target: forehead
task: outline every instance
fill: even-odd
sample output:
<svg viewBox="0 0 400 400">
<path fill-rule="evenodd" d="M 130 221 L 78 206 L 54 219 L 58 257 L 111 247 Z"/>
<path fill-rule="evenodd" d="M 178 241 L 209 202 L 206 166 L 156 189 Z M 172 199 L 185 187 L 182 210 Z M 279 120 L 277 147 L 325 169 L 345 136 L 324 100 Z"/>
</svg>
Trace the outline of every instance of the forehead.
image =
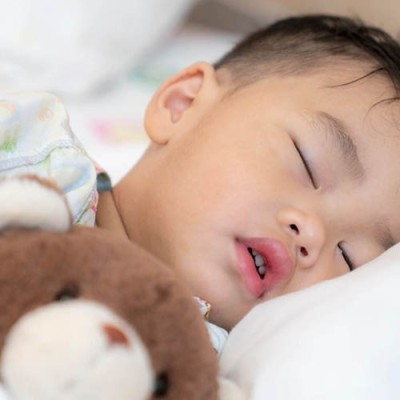
<svg viewBox="0 0 400 400">
<path fill-rule="evenodd" d="M 356 132 L 365 132 L 364 137 L 370 141 L 379 137 L 392 135 L 396 137 L 400 136 L 400 102 L 396 101 L 397 94 L 391 81 L 387 76 L 379 72 L 373 73 L 376 67 L 348 62 L 337 62 L 334 66 L 326 64 L 315 68 L 306 73 L 288 75 L 272 74 L 253 83 L 233 91 L 233 97 L 239 97 L 239 102 L 246 103 L 246 109 L 252 109 L 257 113 L 256 108 L 262 113 L 267 110 L 284 111 L 292 110 L 306 114 L 319 111 L 332 114 L 339 119 L 357 128 Z M 237 110 L 232 110 L 236 115 Z"/>
<path fill-rule="evenodd" d="M 350 65 L 346 65 L 342 68 L 336 68 L 334 75 L 330 70 L 322 71 L 299 78 L 295 91 L 299 102 L 301 96 L 304 108 L 330 114 L 342 122 L 348 129 L 349 135 L 359 142 L 372 143 L 377 142 L 382 143 L 376 150 L 386 150 L 384 143 L 391 140 L 396 149 L 399 145 L 400 133 L 400 103 L 393 84 L 389 78 L 381 73 L 371 73 L 371 69 L 363 69 Z"/>
</svg>

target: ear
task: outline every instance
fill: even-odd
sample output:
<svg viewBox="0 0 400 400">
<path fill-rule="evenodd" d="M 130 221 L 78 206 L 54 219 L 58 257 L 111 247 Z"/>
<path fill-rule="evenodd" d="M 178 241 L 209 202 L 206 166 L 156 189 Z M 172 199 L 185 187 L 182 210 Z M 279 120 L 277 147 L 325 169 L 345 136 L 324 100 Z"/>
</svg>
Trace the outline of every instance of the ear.
<svg viewBox="0 0 400 400">
<path fill-rule="evenodd" d="M 212 65 L 204 62 L 199 62 L 191 66 L 172 77 L 162 85 L 160 89 L 156 92 L 148 106 L 145 117 L 145 128 L 152 142 L 160 145 L 167 144 L 173 135 L 180 132 L 186 131 L 198 122 L 201 118 L 220 97 L 222 92 L 221 85 L 217 82 L 216 72 Z"/>
</svg>

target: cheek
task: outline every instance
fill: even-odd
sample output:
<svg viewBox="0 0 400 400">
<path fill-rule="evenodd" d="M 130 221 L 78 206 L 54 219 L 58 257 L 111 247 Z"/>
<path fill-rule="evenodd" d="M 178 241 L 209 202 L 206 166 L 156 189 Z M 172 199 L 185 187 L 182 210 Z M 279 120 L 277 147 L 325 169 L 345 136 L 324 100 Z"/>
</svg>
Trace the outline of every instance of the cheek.
<svg viewBox="0 0 400 400">
<path fill-rule="evenodd" d="M 254 213 L 259 215 L 263 210 L 273 210 L 291 189 L 288 182 L 287 162 L 279 158 L 281 153 L 273 146 L 268 146 L 266 135 L 262 135 L 262 140 L 248 140 L 249 134 L 241 133 L 228 129 L 216 137 L 208 132 L 194 132 L 202 136 L 193 141 L 189 141 L 189 137 L 180 144 L 179 149 L 184 151 L 176 151 L 169 161 L 174 165 L 174 173 L 170 174 L 168 190 L 177 210 L 180 219 L 187 217 L 193 220 L 204 219 L 217 215 L 236 220 L 243 219 L 242 224 Z"/>
<path fill-rule="evenodd" d="M 288 283 L 283 293 L 288 293 L 307 288 L 318 283 L 341 276 L 349 272 L 339 253 L 337 251 L 333 251 L 330 256 L 327 255 L 321 259 L 319 263 L 308 269 L 303 269 L 297 268 L 292 278 Z"/>
</svg>

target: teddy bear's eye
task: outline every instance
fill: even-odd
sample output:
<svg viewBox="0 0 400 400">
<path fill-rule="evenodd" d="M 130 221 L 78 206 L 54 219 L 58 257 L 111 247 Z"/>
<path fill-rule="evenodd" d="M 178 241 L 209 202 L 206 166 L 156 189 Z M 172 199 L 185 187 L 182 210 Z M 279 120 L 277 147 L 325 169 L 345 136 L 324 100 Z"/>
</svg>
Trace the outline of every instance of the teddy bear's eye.
<svg viewBox="0 0 400 400">
<path fill-rule="evenodd" d="M 72 283 L 70 283 L 64 287 L 55 295 L 54 300 L 57 301 L 64 301 L 74 299 L 78 297 L 79 297 L 79 288 L 76 284 Z"/>
<path fill-rule="evenodd" d="M 165 396 L 168 392 L 169 386 L 169 382 L 168 377 L 166 373 L 160 373 L 157 377 L 155 381 L 154 390 L 153 395 L 156 397 L 161 397 Z"/>
</svg>

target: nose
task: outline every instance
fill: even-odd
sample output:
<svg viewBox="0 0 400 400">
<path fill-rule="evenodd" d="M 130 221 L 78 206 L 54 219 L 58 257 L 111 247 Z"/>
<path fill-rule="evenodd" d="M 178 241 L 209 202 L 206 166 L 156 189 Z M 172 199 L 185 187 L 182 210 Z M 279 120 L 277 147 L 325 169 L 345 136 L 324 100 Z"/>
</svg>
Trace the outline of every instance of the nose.
<svg viewBox="0 0 400 400">
<path fill-rule="evenodd" d="M 326 228 L 321 218 L 316 213 L 304 211 L 296 208 L 285 208 L 279 212 L 278 221 L 286 232 L 290 235 L 291 240 L 289 247 L 294 247 L 296 254 L 296 259 L 299 266 L 305 268 L 313 266 L 317 261 L 320 256 L 322 249 L 326 239 Z"/>
</svg>

